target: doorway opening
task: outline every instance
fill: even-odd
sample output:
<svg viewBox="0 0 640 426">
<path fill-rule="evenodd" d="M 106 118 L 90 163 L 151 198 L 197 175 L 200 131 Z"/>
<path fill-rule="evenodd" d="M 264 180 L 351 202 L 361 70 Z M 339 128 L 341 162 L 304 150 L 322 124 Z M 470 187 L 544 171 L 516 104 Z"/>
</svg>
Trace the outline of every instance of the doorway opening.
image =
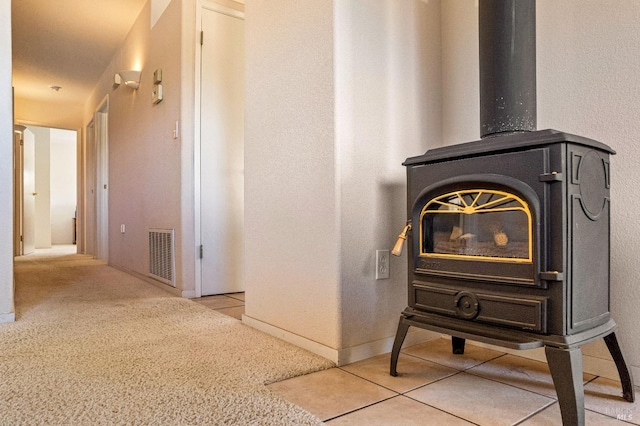
<svg viewBox="0 0 640 426">
<path fill-rule="evenodd" d="M 26 255 L 41 250 L 50 250 L 56 246 L 71 246 L 66 250 L 72 249 L 77 243 L 77 131 L 70 130 L 28 125 L 30 126 L 16 126 L 14 134 L 15 148 L 16 215 L 15 226 L 15 255 Z"/>
</svg>

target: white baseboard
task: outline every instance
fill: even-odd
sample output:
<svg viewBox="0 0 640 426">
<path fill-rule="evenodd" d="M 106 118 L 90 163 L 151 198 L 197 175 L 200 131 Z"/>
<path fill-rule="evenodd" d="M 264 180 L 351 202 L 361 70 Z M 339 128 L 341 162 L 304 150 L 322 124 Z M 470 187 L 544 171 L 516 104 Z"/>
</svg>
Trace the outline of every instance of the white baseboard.
<svg viewBox="0 0 640 426">
<path fill-rule="evenodd" d="M 242 322 L 246 325 L 290 343 L 294 345 L 309 351 L 325 358 L 337 364 L 338 362 L 338 355 L 337 350 L 329 347 L 296 334 L 248 316 L 245 313 L 242 317 Z"/>
<path fill-rule="evenodd" d="M 342 349 L 339 354 L 339 358 L 338 366 L 345 365 L 375 356 L 391 352 L 395 336 L 388 337 L 352 347 Z M 404 341 L 403 347 L 409 346 L 440 338 L 440 334 L 431 331 L 420 329 L 414 327 L 409 329 Z"/>
<path fill-rule="evenodd" d="M 355 346 L 338 350 L 248 316 L 243 314 L 242 322 L 251 327 L 288 342 L 332 361 L 338 366 L 341 366 L 386 353 L 391 351 L 395 336 L 381 339 Z M 616 366 L 613 360 L 600 358 L 583 354 L 583 372 L 617 381 L 620 381 Z M 543 348 L 527 350 L 515 350 L 468 340 L 467 344 L 478 346 L 546 363 L 546 356 Z M 439 338 L 450 338 L 449 336 L 413 327 L 408 332 L 404 342 L 403 347 L 409 346 Z M 640 367 L 627 365 L 636 383 L 640 380 Z"/>
<path fill-rule="evenodd" d="M 242 322 L 251 327 L 288 342 L 332 361 L 338 366 L 349 364 L 364 359 L 390 352 L 392 347 L 395 336 L 377 340 L 352 347 L 341 349 L 335 349 L 280 328 L 248 316 L 245 314 L 242 318 Z M 408 332 L 403 346 L 408 346 L 441 337 L 441 334 L 419 329 L 415 329 Z"/>
<path fill-rule="evenodd" d="M 197 297 L 196 295 L 196 291 L 194 290 L 183 290 L 181 294 L 183 298 L 185 298 L 192 299 Z"/>
<path fill-rule="evenodd" d="M 7 313 L 3 314 L 0 314 L 0 323 L 4 323 L 15 322 L 15 313 Z"/>
</svg>

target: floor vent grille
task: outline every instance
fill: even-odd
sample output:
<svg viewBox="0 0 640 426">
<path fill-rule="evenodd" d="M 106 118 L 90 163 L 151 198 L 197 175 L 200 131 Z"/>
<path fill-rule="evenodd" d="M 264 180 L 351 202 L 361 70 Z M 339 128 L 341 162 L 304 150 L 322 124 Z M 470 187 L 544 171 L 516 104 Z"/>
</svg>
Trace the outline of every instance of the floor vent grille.
<svg viewBox="0 0 640 426">
<path fill-rule="evenodd" d="M 174 272 L 175 266 L 174 243 L 174 229 L 149 229 L 149 276 L 168 285 L 175 287 L 175 276 Z"/>
</svg>

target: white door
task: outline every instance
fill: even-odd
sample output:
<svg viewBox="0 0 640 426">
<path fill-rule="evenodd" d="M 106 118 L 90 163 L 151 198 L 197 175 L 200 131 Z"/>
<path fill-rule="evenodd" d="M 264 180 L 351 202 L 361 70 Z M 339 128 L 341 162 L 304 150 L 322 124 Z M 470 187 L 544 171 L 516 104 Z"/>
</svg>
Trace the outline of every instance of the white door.
<svg viewBox="0 0 640 426">
<path fill-rule="evenodd" d="M 201 295 L 209 295 L 244 291 L 242 267 L 242 240 L 244 205 L 244 23 L 241 16 L 203 9 L 202 18 L 203 38 L 201 68 L 201 228 L 202 259 L 201 268 Z"/>
<path fill-rule="evenodd" d="M 108 226 L 109 222 L 108 215 L 108 115 L 107 111 L 109 103 L 105 102 L 101 108 L 95 113 L 95 127 L 96 131 L 95 135 L 96 159 L 96 189 L 95 193 L 96 203 L 96 257 L 99 259 L 108 260 Z"/>
<path fill-rule="evenodd" d="M 30 130 L 26 129 L 23 131 L 22 152 L 23 182 L 22 227 L 22 255 L 33 253 L 35 250 L 35 217 L 36 213 L 35 204 L 35 198 L 37 194 L 35 191 L 35 136 Z"/>
</svg>

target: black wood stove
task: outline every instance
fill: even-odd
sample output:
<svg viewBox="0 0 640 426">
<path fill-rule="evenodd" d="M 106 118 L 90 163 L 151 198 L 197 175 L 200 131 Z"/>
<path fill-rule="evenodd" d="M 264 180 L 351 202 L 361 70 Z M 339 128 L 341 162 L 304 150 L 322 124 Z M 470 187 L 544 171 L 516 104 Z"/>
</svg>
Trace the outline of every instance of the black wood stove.
<svg viewBox="0 0 640 426">
<path fill-rule="evenodd" d="M 479 0 L 480 31 L 481 134 L 483 140 L 430 150 L 426 154 L 406 159 L 408 223 L 399 240 L 408 239 L 409 288 L 408 307 L 402 312 L 391 358 L 391 374 L 395 376 L 399 352 L 409 327 L 413 326 L 452 335 L 453 353 L 463 353 L 465 338 L 514 349 L 527 349 L 544 346 L 565 425 L 584 425 L 581 345 L 603 337 L 619 371 L 624 399 L 634 401 L 633 383 L 615 336 L 615 324 L 609 313 L 610 241 L 610 155 L 615 153 L 609 146 L 594 140 L 553 130 L 536 131 L 535 68 L 535 0 Z"/>
</svg>

